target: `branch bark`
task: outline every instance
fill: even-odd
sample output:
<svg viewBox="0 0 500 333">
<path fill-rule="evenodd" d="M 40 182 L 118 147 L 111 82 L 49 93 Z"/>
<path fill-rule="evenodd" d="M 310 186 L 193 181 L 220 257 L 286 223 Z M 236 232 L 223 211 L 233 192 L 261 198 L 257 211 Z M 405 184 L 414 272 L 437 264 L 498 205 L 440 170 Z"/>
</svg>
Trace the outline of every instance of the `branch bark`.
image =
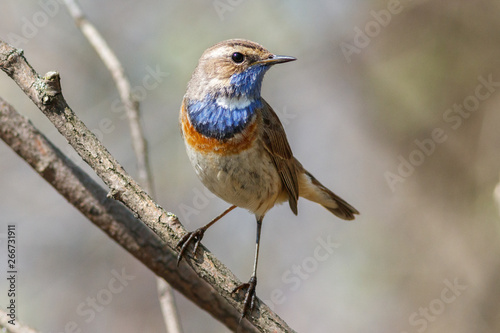
<svg viewBox="0 0 500 333">
<path fill-rule="evenodd" d="M 153 182 L 149 164 L 147 149 L 147 143 L 144 136 L 140 120 L 139 103 L 132 93 L 131 86 L 123 68 L 119 60 L 98 31 L 86 18 L 80 8 L 74 0 L 63 0 L 66 6 L 75 23 L 93 47 L 111 74 L 116 85 L 122 102 L 124 103 L 125 112 L 128 119 L 130 133 L 132 140 L 132 144 L 137 160 L 138 179 L 140 184 L 144 187 L 148 193 L 153 193 Z"/>
<path fill-rule="evenodd" d="M 187 262 L 200 277 L 213 287 L 214 291 L 200 286 L 204 285 L 198 277 L 191 276 L 185 282 L 189 283 L 189 287 L 180 283 L 188 270 L 183 263 L 179 269 L 175 269 L 176 244 L 185 231 L 175 215 L 167 212 L 154 202 L 151 198 L 123 169 L 107 150 L 76 116 L 67 104 L 62 94 L 59 76 L 56 72 L 48 72 L 43 78 L 28 64 L 21 51 L 0 41 L 0 68 L 9 75 L 35 104 L 48 118 L 78 153 L 84 159 L 111 190 L 109 195 L 123 203 L 137 218 L 143 222 L 156 234 L 159 247 L 152 247 L 152 238 L 133 238 L 137 243 L 137 256 L 144 256 L 143 252 L 157 250 L 153 256 L 153 263 L 145 263 L 154 266 L 155 273 L 161 272 L 163 277 L 177 289 L 188 296 L 192 296 L 196 299 L 195 303 L 209 312 L 232 330 L 238 329 L 239 314 L 242 310 L 242 294 L 232 295 L 230 291 L 241 282 L 230 271 L 205 248 L 200 246 L 197 258 L 187 258 Z M 253 314 L 248 320 L 261 332 L 293 332 L 285 322 L 258 299 Z M 131 232 L 143 225 L 135 219 L 127 225 L 123 224 L 123 228 Z M 245 324 L 246 318 L 241 324 L 243 330 L 255 331 Z M 114 223 L 121 224 L 120 218 L 110 225 L 117 228 Z M 113 237 L 114 232 L 102 229 Z M 158 266 L 162 257 L 164 265 Z M 239 311 L 234 311 L 228 305 L 235 307 Z M 95 214 L 95 210 L 89 209 L 91 213 Z M 97 203 L 104 199 L 98 198 Z M 173 274 L 174 278 L 167 273 Z"/>
<path fill-rule="evenodd" d="M 118 202 L 108 197 L 105 189 L 100 186 L 82 170 L 64 155 L 25 118 L 18 113 L 8 104 L 0 98 L 0 137 L 22 158 L 87 218 L 130 253 L 158 275 L 168 281 L 183 294 L 229 327 L 235 327 L 235 319 L 238 315 L 237 311 L 221 297 L 204 281 L 197 276 L 194 271 L 185 266 L 180 269 L 176 268 L 176 255 L 160 240 L 158 236 L 137 219 L 129 210 Z"/>
<path fill-rule="evenodd" d="M 65 0 L 64 2 L 75 23 L 93 47 L 111 74 L 119 93 L 122 102 L 125 108 L 128 121 L 133 149 L 136 157 L 138 178 L 139 182 L 151 196 L 155 196 L 154 191 L 153 178 L 149 162 L 149 158 L 147 142 L 141 124 L 139 102 L 132 94 L 131 85 L 119 60 L 97 29 L 88 21 L 75 0 Z M 157 289 L 160 307 L 162 311 L 167 333 L 182 333 L 179 317 L 172 288 L 166 281 L 157 276 Z"/>
</svg>

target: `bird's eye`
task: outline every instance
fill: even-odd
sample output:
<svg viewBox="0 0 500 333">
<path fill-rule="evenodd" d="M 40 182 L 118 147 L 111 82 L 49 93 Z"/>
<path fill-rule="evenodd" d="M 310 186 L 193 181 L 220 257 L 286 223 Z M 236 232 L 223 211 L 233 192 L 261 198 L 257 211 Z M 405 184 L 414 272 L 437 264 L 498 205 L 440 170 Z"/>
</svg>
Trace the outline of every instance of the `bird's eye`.
<svg viewBox="0 0 500 333">
<path fill-rule="evenodd" d="M 239 52 L 236 52 L 232 54 L 231 59 L 236 63 L 242 63 L 244 60 L 244 56 L 243 54 Z"/>
</svg>

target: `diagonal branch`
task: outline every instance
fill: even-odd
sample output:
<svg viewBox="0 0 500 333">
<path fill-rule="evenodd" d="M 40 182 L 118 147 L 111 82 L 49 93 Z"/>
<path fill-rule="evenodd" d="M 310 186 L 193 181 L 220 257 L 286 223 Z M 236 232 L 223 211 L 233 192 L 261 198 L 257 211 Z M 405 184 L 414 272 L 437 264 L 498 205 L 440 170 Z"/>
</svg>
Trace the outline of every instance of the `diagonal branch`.
<svg viewBox="0 0 500 333">
<path fill-rule="evenodd" d="M 133 149 L 136 157 L 137 165 L 138 180 L 148 193 L 154 197 L 154 193 L 153 178 L 149 162 L 147 142 L 141 124 L 139 103 L 132 93 L 130 83 L 121 64 L 116 56 L 98 31 L 86 18 L 75 0 L 65 0 L 64 2 L 75 23 L 94 48 L 113 77 L 121 99 L 126 111 Z M 162 279 L 157 277 L 157 288 L 159 300 L 167 332 L 172 333 L 181 333 L 182 331 L 173 293 L 171 286 Z"/>
<path fill-rule="evenodd" d="M 194 302 L 231 328 L 239 314 L 227 301 L 220 296 L 203 280 L 198 277 L 194 271 L 185 266 L 181 269 L 176 268 L 176 255 L 160 240 L 158 236 L 136 218 L 128 209 L 118 202 L 108 197 L 106 191 L 62 153 L 25 118 L 18 113 L 8 104 L 0 98 L 0 137 L 22 158 L 76 208 L 92 222 L 125 249 L 159 276 L 168 281 L 179 291 Z"/>
<path fill-rule="evenodd" d="M 44 77 L 40 77 L 28 63 L 20 51 L 0 41 L 0 68 L 9 75 L 35 104 L 47 117 L 78 153 L 84 159 L 111 190 L 110 195 L 124 204 L 143 222 L 158 235 L 164 245 L 168 247 L 170 251 L 164 251 L 163 256 L 171 251 L 176 252 L 176 243 L 185 232 L 175 215 L 168 213 L 155 203 L 147 193 L 125 172 L 121 166 L 109 153 L 106 149 L 76 116 L 67 104 L 61 92 L 59 76 L 56 72 L 47 73 Z M 195 258 L 187 261 L 197 274 L 211 285 L 219 295 L 223 297 L 225 301 L 235 307 L 241 312 L 243 295 L 231 295 L 232 289 L 240 284 L 237 278 L 217 259 L 203 247 L 200 247 L 199 255 Z M 263 332 L 292 332 L 285 322 L 261 302 L 257 300 L 254 315 L 248 319 L 258 329 Z M 235 331 L 238 326 L 238 317 L 228 313 L 221 321 Z M 220 315 L 217 311 L 209 312 L 219 319 Z M 170 259 L 171 264 L 175 261 Z"/>
<path fill-rule="evenodd" d="M 139 182 L 143 185 L 148 193 L 153 193 L 152 180 L 149 163 L 147 149 L 147 144 L 140 122 L 139 103 L 132 93 L 131 86 L 123 68 L 119 60 L 98 31 L 85 17 L 80 8 L 74 0 L 63 0 L 76 24 L 93 47 L 111 74 L 118 90 L 121 100 L 124 104 L 129 125 L 133 148 L 137 159 L 138 178 Z"/>
</svg>

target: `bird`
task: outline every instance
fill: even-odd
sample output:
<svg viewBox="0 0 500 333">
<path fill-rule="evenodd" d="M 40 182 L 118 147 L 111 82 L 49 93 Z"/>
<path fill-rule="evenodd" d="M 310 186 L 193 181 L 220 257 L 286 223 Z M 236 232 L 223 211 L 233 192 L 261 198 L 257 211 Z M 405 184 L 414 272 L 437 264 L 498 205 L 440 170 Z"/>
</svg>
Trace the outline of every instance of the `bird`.
<svg viewBox="0 0 500 333">
<path fill-rule="evenodd" d="M 255 254 L 252 274 L 249 280 L 233 289 L 232 294 L 244 291 L 242 318 L 253 311 L 256 297 L 257 271 L 262 223 L 267 212 L 276 205 L 287 201 L 293 213 L 297 216 L 299 196 L 318 203 L 343 220 L 352 220 L 360 212 L 319 182 L 293 155 L 283 126 L 274 110 L 261 96 L 261 88 L 264 75 L 274 65 L 295 61 L 294 57 L 273 54 L 258 43 L 243 39 L 230 39 L 216 44 L 204 51 L 193 73 L 182 101 L 179 117 L 181 132 L 189 159 L 198 177 L 207 188 L 221 199 L 231 204 L 224 212 L 204 226 L 184 235 L 176 245 L 180 248 L 177 260 L 178 266 L 190 243 L 194 244 L 193 257 L 206 230 L 237 206 L 254 214 L 257 224 Z"/>
</svg>

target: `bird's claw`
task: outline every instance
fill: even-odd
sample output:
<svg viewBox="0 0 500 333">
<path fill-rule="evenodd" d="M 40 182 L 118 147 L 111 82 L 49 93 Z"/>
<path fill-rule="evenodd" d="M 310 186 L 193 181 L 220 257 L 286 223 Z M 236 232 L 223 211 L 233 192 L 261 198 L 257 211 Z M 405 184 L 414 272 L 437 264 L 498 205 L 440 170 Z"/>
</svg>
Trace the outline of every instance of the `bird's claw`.
<svg viewBox="0 0 500 333">
<path fill-rule="evenodd" d="M 179 255 L 178 253 L 177 260 L 177 266 L 178 266 L 187 249 L 187 248 L 191 242 L 195 241 L 193 251 L 193 256 L 195 255 L 197 250 L 206 229 L 200 228 L 194 231 L 190 232 L 189 232 L 180 239 L 176 246 L 176 247 L 180 248 Z"/>
<path fill-rule="evenodd" d="M 247 314 L 251 314 L 253 310 L 255 305 L 256 293 L 256 289 L 257 279 L 254 274 L 250 279 L 248 283 L 243 283 L 233 289 L 231 293 L 232 294 L 244 289 L 246 290 L 245 295 L 243 306 L 243 312 L 240 319 L 241 321 Z"/>
</svg>

